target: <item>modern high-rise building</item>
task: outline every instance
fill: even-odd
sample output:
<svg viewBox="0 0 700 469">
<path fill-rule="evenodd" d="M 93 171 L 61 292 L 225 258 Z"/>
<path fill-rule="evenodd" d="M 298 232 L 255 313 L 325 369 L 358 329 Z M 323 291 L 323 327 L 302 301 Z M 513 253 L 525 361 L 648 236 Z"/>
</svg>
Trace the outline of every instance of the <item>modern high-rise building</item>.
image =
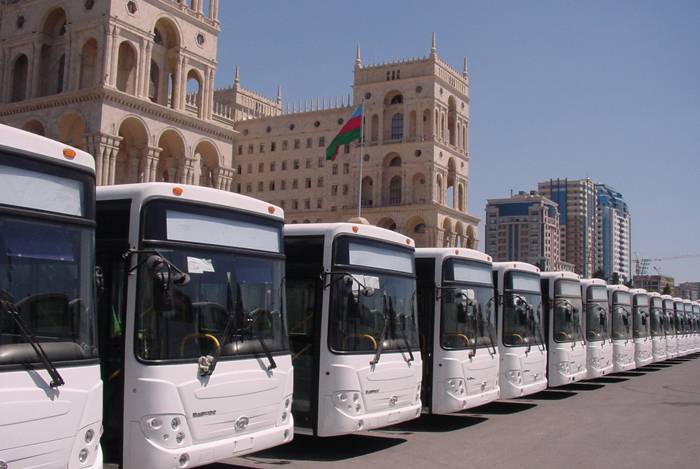
<svg viewBox="0 0 700 469">
<path fill-rule="evenodd" d="M 608 185 L 602 184 L 596 184 L 597 202 L 596 253 L 596 271 L 602 271 L 606 278 L 611 278 L 614 273 L 618 274 L 623 282 L 631 279 L 630 227 L 631 220 L 628 207 L 621 194 Z"/>
<path fill-rule="evenodd" d="M 521 192 L 508 198 L 496 199 L 489 199 L 486 206 L 485 239 L 486 252 L 496 261 L 518 261 L 527 262 L 538 266 L 543 270 L 571 270 L 572 265 L 564 266 L 560 261 L 559 232 L 559 211 L 556 203 L 534 191 L 529 192 Z"/>
<path fill-rule="evenodd" d="M 591 277 L 595 270 L 596 263 L 597 213 L 597 196 L 595 184 L 590 178 L 576 180 L 562 179 L 552 179 L 538 184 L 538 192 L 556 203 L 559 208 L 560 239 L 561 259 L 574 265 L 574 271 L 584 277 Z"/>
</svg>

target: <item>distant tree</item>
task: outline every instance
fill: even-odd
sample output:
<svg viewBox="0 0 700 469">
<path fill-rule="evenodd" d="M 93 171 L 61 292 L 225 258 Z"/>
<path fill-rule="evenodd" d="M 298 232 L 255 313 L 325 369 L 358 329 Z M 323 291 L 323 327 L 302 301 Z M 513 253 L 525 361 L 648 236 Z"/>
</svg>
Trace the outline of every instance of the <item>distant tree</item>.
<svg viewBox="0 0 700 469">
<path fill-rule="evenodd" d="M 662 292 L 662 294 L 667 295 L 673 294 L 670 286 L 668 283 L 664 285 Z"/>
<path fill-rule="evenodd" d="M 613 285 L 618 285 L 621 283 L 621 279 L 619 273 L 614 271 L 610 279 L 609 283 Z"/>
<path fill-rule="evenodd" d="M 605 273 L 603 270 L 599 269 L 600 270 L 596 270 L 593 274 L 593 278 L 601 279 L 605 279 Z"/>
<path fill-rule="evenodd" d="M 629 279 L 623 284 L 629 288 L 633 288 L 633 283 L 632 279 Z"/>
</svg>

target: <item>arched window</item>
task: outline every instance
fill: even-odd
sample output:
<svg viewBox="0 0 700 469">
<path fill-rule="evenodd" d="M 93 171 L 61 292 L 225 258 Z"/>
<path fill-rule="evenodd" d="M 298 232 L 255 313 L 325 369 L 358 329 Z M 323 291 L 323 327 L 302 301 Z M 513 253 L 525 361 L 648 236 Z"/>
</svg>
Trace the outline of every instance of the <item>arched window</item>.
<svg viewBox="0 0 700 469">
<path fill-rule="evenodd" d="M 417 223 L 419 224 L 415 225 L 413 232 L 416 234 L 422 234 L 426 232 L 426 225 L 423 223 Z"/>
<path fill-rule="evenodd" d="M 448 141 L 450 145 L 455 146 L 457 145 L 456 138 L 457 138 L 456 123 L 457 119 L 456 106 L 456 101 L 454 97 L 450 96 L 448 100 L 448 126 L 447 124 Z"/>
<path fill-rule="evenodd" d="M 81 89 L 89 88 L 96 85 L 97 71 L 96 73 L 97 63 L 97 42 L 93 37 L 85 43 L 82 48 L 80 60 L 80 68 L 79 85 Z"/>
<path fill-rule="evenodd" d="M 401 202 L 401 176 L 395 176 L 390 180 L 389 195 L 389 205 L 399 205 Z"/>
<path fill-rule="evenodd" d="M 401 159 L 399 156 L 395 156 L 397 157 L 392 158 L 389 164 L 390 167 L 400 167 L 401 165 Z"/>
<path fill-rule="evenodd" d="M 403 138 L 403 132 L 404 122 L 403 113 L 396 113 L 392 116 L 391 125 L 391 140 L 399 140 Z"/>
<path fill-rule="evenodd" d="M 398 104 L 402 104 L 403 102 L 403 97 L 401 94 L 397 94 L 391 98 L 390 103 L 391 105 Z"/>
<path fill-rule="evenodd" d="M 377 114 L 374 114 L 371 119 L 371 141 L 375 143 L 378 139 L 379 123 L 379 118 Z"/>
<path fill-rule="evenodd" d="M 118 51 L 117 90 L 131 94 L 135 94 L 136 76 L 136 69 L 137 59 L 136 52 L 132 45 L 127 41 L 125 41 L 120 44 Z"/>
<path fill-rule="evenodd" d="M 373 180 L 370 176 L 365 176 L 362 181 L 362 207 L 369 207 L 373 206 Z"/>
<path fill-rule="evenodd" d="M 150 69 L 149 85 L 148 94 L 149 98 L 153 103 L 158 101 L 160 81 L 160 70 L 156 62 L 152 60 L 151 62 Z"/>
<path fill-rule="evenodd" d="M 17 57 L 14 63 L 12 74 L 12 78 L 11 101 L 14 102 L 20 101 L 26 99 L 27 95 L 26 91 L 28 74 L 28 60 L 26 55 L 22 54 L 18 57 Z"/>
</svg>

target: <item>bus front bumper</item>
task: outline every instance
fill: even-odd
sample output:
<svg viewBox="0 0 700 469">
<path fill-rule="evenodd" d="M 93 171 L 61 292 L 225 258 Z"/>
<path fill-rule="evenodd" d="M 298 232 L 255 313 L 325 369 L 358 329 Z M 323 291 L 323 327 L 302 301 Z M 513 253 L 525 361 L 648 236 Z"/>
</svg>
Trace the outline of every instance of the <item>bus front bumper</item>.
<svg viewBox="0 0 700 469">
<path fill-rule="evenodd" d="M 160 446 L 145 438 L 138 424 L 134 423 L 130 429 L 131 443 L 124 455 L 125 463 L 122 469 L 131 469 L 171 467 L 196 467 L 235 457 L 241 456 L 290 442 L 293 438 L 294 419 L 290 417 L 287 424 L 226 438 L 194 444 L 173 449 Z M 186 458 L 187 462 L 183 465 L 182 458 Z"/>
<path fill-rule="evenodd" d="M 419 417 L 422 410 L 422 404 L 420 400 L 417 403 L 383 411 L 369 412 L 352 416 L 342 412 L 335 407 L 328 398 L 327 407 L 329 418 L 324 422 L 319 422 L 318 435 L 324 437 L 348 434 L 360 431 L 364 431 L 376 429 L 393 425 Z"/>
<path fill-rule="evenodd" d="M 500 399 L 512 399 L 536 393 L 546 389 L 547 387 L 547 379 L 543 379 L 524 385 L 517 385 L 506 381 L 506 383 L 500 386 L 501 390 Z"/>
<path fill-rule="evenodd" d="M 497 385 L 494 389 L 459 398 L 450 393 L 443 393 L 438 404 L 433 406 L 433 413 L 438 414 L 449 414 L 476 407 L 489 403 L 498 399 L 500 395 L 500 389 Z"/>
</svg>

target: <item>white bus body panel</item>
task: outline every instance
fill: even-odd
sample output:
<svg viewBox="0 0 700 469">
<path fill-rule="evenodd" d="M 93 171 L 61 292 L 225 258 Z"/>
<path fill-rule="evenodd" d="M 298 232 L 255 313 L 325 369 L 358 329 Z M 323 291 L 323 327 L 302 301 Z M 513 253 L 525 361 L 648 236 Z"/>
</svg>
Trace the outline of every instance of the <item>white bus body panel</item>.
<svg viewBox="0 0 700 469">
<path fill-rule="evenodd" d="M 290 354 L 273 356 L 278 367 L 267 372 L 268 359 L 263 355 L 250 359 L 221 359 L 210 377 L 199 377 L 197 363 L 154 365 L 145 365 L 137 360 L 134 353 L 134 333 L 126 333 L 125 356 L 123 469 L 160 468 L 179 468 L 178 459 L 184 452 L 190 457 L 186 467 L 195 467 L 236 456 L 240 456 L 289 442 L 293 437 L 293 418 L 291 414 L 291 398 L 293 390 L 293 369 Z M 141 208 L 147 200 L 154 198 L 201 203 L 216 207 L 233 208 L 280 220 L 285 216 L 281 209 L 259 200 L 237 194 L 204 187 L 165 183 L 146 183 L 100 187 L 97 191 L 97 201 L 132 199 L 130 242 L 135 249 L 138 245 Z M 137 276 L 133 275 L 128 278 L 127 322 L 133 329 L 136 299 Z M 176 416 L 183 422 L 179 430 L 185 432 L 185 440 L 179 445 L 172 442 L 178 431 L 170 431 L 169 421 Z M 147 434 L 147 421 L 156 416 L 162 418 L 165 432 Z M 173 194 L 176 187 L 182 189 L 180 197 Z M 137 257 L 132 255 L 132 267 L 136 265 Z M 238 429 L 242 423 L 247 422 L 243 429 Z M 167 432 L 169 444 L 163 437 Z"/>
<path fill-rule="evenodd" d="M 595 341 L 586 340 L 586 371 L 587 369 L 586 379 L 593 379 L 601 377 L 613 372 L 613 345 L 610 339 Z M 595 286 L 602 286 L 607 288 L 607 283 L 601 279 L 581 279 L 582 297 L 584 305 L 584 314 L 586 314 L 586 307 L 588 295 L 588 288 Z M 611 316 L 608 310 L 608 321 Z M 587 318 L 584 322 L 586 325 Z"/>
<path fill-rule="evenodd" d="M 44 368 L 28 371 L 9 371 L 0 373 L 0 461 L 4 461 L 10 469 L 21 467 L 102 469 L 103 459 L 99 441 L 102 424 L 102 384 L 99 365 L 79 365 L 68 367 L 56 366 L 66 384 L 53 390 L 48 384 L 51 380 Z M 86 152 L 54 140 L 12 127 L 0 124 L 0 147 L 12 152 L 28 154 L 50 164 L 57 164 L 87 171 L 94 174 L 94 158 Z M 88 458 L 82 466 L 77 456 L 83 448 L 88 449 Z M 91 428 L 95 436 L 89 445 L 84 442 L 85 434 Z M 64 157 L 64 148 L 75 151 L 73 158 Z"/>
<path fill-rule="evenodd" d="M 317 426 L 317 435 L 324 437 L 380 428 L 416 418 L 421 414 L 420 388 L 422 379 L 422 360 L 419 351 L 413 351 L 414 361 L 408 362 L 409 354 L 402 352 L 383 352 L 376 366 L 369 366 L 374 354 L 349 354 L 333 353 L 329 350 L 328 341 L 330 288 L 324 288 L 322 298 L 322 319 L 320 323 L 319 384 Z M 284 227 L 284 236 L 324 236 L 324 270 L 330 270 L 332 263 L 332 241 L 339 235 L 353 235 L 403 246 L 415 246 L 414 241 L 396 232 L 370 225 L 350 223 L 315 223 L 311 224 L 289 224 Z M 363 413 L 354 416 L 333 403 L 334 396 L 345 391 L 351 396 L 358 392 L 363 406 Z"/>
<path fill-rule="evenodd" d="M 628 339 L 612 339 L 613 347 L 613 372 L 619 372 L 628 371 L 636 368 L 635 359 L 635 351 L 634 338 Z M 630 293 L 630 289 L 623 285 L 608 285 L 610 316 L 612 321 L 613 311 L 613 292 L 620 291 Z M 633 325 L 632 310 L 633 306 L 631 300 L 631 304 L 625 309 L 629 309 L 629 326 L 631 332 Z M 630 298 L 633 296 L 630 294 Z"/>
<path fill-rule="evenodd" d="M 331 360 L 321 360 L 319 383 L 318 436 L 332 436 L 384 427 L 418 417 L 422 409 L 420 398 L 420 389 L 422 370 L 421 354 L 413 352 L 415 361 L 408 363 L 408 354 L 402 353 L 382 353 L 379 362 L 373 367 L 369 362 L 374 358 L 374 354 L 335 354 Z M 334 403 L 334 395 L 344 391 L 350 396 L 358 392 L 365 412 L 356 416 Z M 327 374 L 323 370 L 329 370 Z"/>
<path fill-rule="evenodd" d="M 432 414 L 447 414 L 482 405 L 498 399 L 500 395 L 498 347 L 494 344 L 496 351 L 495 356 L 491 348 L 477 348 L 473 358 L 469 357 L 474 349 L 456 350 L 445 350 L 440 344 L 441 301 L 436 299 L 434 308 L 435 314 L 433 349 L 433 369 L 430 375 L 432 379 Z M 463 248 L 417 248 L 415 257 L 427 257 L 435 259 L 435 285 L 442 286 L 443 262 L 449 258 L 480 261 L 491 264 L 491 257 L 479 251 Z M 455 393 L 447 383 L 452 379 L 461 379 L 465 387 L 465 395 Z"/>
<path fill-rule="evenodd" d="M 548 367 L 547 379 L 549 388 L 561 386 L 585 379 L 587 375 L 587 363 L 586 346 L 581 339 L 570 342 L 555 342 L 551 336 L 553 332 L 554 303 L 554 283 L 556 279 L 563 279 L 580 281 L 580 277 L 576 274 L 571 272 L 545 272 L 541 274 L 541 278 L 549 280 L 550 291 L 541 293 L 548 296 L 552 303 L 552 307 L 548 315 L 549 324 L 547 342 L 548 355 L 547 359 Z M 581 311 L 582 318 L 581 322 L 582 334 L 585 326 L 585 310 Z"/>
<path fill-rule="evenodd" d="M 499 299 L 498 314 L 498 334 L 497 341 L 500 360 L 499 375 L 500 399 L 511 399 L 536 393 L 547 388 L 547 357 L 546 344 L 531 346 L 529 353 L 526 346 L 505 346 L 502 341 L 503 327 L 503 305 Z M 504 276 L 505 272 L 509 270 L 519 270 L 539 274 L 539 269 L 533 265 L 521 262 L 497 262 L 493 264 L 494 270 L 498 272 L 498 283 L 499 297 L 502 297 Z"/>
<path fill-rule="evenodd" d="M 29 372 L 23 370 L 3 372 L 0 381 L 0 461 L 4 461 L 10 469 L 30 467 L 53 469 L 102 468 L 102 456 L 99 444 L 102 418 L 102 386 L 99 364 L 56 368 L 67 383 L 59 388 L 51 388 L 48 384 L 51 380 L 46 370 L 38 368 Z M 79 462 L 79 454 L 82 449 L 88 449 L 88 458 L 84 465 Z M 85 444 L 85 434 L 90 428 L 95 436 L 89 444 Z"/>
<path fill-rule="evenodd" d="M 289 406 L 285 406 L 286 399 L 291 399 L 293 388 L 293 372 L 290 355 L 275 356 L 277 367 L 270 372 L 266 371 L 266 357 L 236 360 L 220 360 L 211 377 L 199 378 L 197 363 L 145 366 L 128 358 L 125 388 L 124 445 L 124 468 L 129 469 L 143 468 L 146 463 L 153 468 L 178 468 L 178 458 L 186 452 L 190 459 L 188 467 L 195 467 L 269 448 L 291 440 L 293 432 L 293 420 Z M 148 430 L 148 420 L 159 416 L 163 422 L 163 429 L 158 432 Z M 183 422 L 177 431 L 171 431 L 170 422 L 176 416 Z M 184 432 L 185 438 L 181 445 L 173 442 L 178 431 Z M 249 422 L 240 430 L 237 422 Z"/>
</svg>

